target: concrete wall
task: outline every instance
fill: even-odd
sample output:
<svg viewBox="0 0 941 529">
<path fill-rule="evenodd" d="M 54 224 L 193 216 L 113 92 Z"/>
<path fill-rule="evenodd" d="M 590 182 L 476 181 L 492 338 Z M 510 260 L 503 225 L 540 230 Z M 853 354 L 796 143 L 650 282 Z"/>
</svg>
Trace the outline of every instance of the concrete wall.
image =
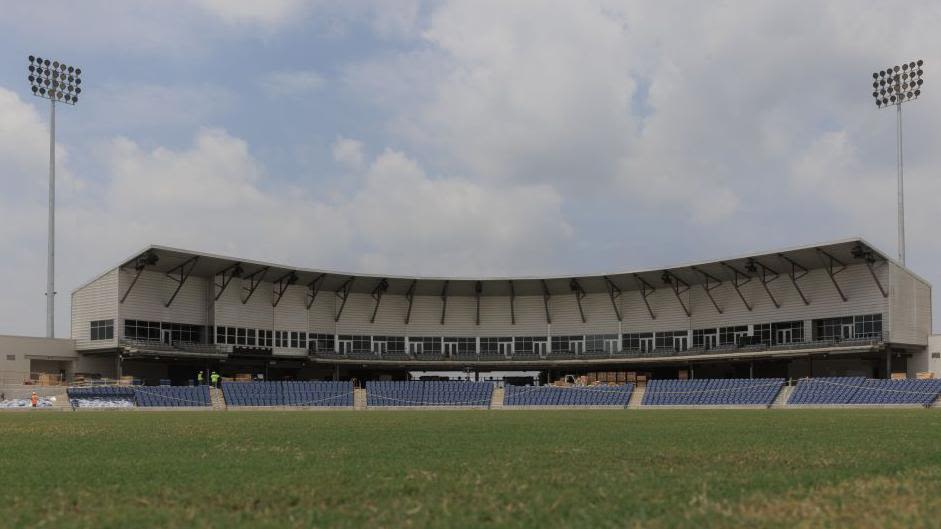
<svg viewBox="0 0 941 529">
<path fill-rule="evenodd" d="M 31 372 L 41 372 L 58 374 L 60 369 L 65 369 L 67 375 L 71 375 L 74 364 L 78 357 L 73 340 L 69 339 L 54 339 L 35 337 L 11 336 L 0 336 L 0 384 L 9 384 L 20 383 L 29 378 Z"/>
</svg>

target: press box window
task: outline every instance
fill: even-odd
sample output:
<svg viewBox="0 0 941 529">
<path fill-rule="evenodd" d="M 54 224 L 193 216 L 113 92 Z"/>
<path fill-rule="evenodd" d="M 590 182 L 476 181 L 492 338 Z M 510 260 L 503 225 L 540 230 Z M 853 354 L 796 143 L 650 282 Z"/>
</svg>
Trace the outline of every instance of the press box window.
<svg viewBox="0 0 941 529">
<path fill-rule="evenodd" d="M 90 322 L 90 340 L 109 340 L 114 338 L 114 327 L 113 320 L 98 320 Z"/>
</svg>

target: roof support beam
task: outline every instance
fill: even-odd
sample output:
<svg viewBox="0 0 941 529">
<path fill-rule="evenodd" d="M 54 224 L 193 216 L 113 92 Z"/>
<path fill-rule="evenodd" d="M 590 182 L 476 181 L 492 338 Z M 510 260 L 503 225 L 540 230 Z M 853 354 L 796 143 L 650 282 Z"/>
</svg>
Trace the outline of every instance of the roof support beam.
<svg viewBox="0 0 941 529">
<path fill-rule="evenodd" d="M 479 326 L 480 324 L 480 309 L 482 289 L 482 282 L 478 280 L 475 284 L 476 309 L 476 325 Z"/>
<path fill-rule="evenodd" d="M 214 301 L 218 301 L 233 279 L 237 277 L 241 277 L 242 272 L 241 263 L 237 262 L 213 275 L 214 283 L 218 290 L 214 297 Z M 222 282 L 220 283 L 216 281 L 217 276 L 222 276 Z"/>
<path fill-rule="evenodd" d="M 376 286 L 373 290 L 371 294 L 372 298 L 375 300 L 374 309 L 370 319 L 370 323 L 374 323 L 381 301 L 383 294 L 387 291 L 388 287 L 388 282 L 385 277 L 378 282 Z"/>
<path fill-rule="evenodd" d="M 416 286 L 417 280 L 413 279 L 405 295 L 408 302 L 408 306 L 406 315 L 405 320 L 405 324 L 408 325 L 410 321 L 410 317 L 413 305 L 414 297 L 414 291 Z"/>
<path fill-rule="evenodd" d="M 883 297 L 888 297 L 888 292 L 886 288 L 884 288 L 875 271 L 874 266 L 876 259 L 872 250 L 861 244 L 857 244 L 852 250 L 853 257 L 859 259 L 863 259 Z"/>
<path fill-rule="evenodd" d="M 611 300 L 613 310 L 619 322 L 623 322 L 622 314 L 618 305 L 618 301 L 622 294 L 621 290 L 608 276 L 604 276 L 610 300 Z"/>
<path fill-rule="evenodd" d="M 355 276 L 352 276 L 345 281 L 335 293 L 336 296 L 342 300 L 341 304 L 335 318 L 335 323 L 339 321 L 351 291 Z"/>
<path fill-rule="evenodd" d="M 242 299 L 242 305 L 247 304 L 262 281 L 270 268 L 266 266 L 254 272 L 242 279 L 248 279 L 250 284 L 249 288 L 242 287 L 243 291 L 247 291 L 247 296 Z"/>
<path fill-rule="evenodd" d="M 753 258 L 750 258 L 747 265 L 747 269 L 752 272 L 756 272 L 760 271 L 759 279 L 764 289 L 772 302 L 777 309 L 780 309 L 781 305 L 780 304 L 773 295 L 768 286 L 768 284 L 779 278 L 780 275 L 774 270 L 765 265 Z M 771 277 L 769 278 L 769 273 Z"/>
<path fill-rule="evenodd" d="M 582 300 L 586 295 L 584 290 L 579 283 L 575 277 L 570 280 L 570 288 L 574 294 L 582 321 L 583 323 L 587 323 L 582 304 Z"/>
<path fill-rule="evenodd" d="M 694 266 L 690 268 L 702 275 L 704 279 L 703 289 L 716 310 L 718 314 L 723 314 L 723 310 L 718 305 L 712 294 L 712 290 L 722 285 L 723 282 L 717 278 L 699 268 Z"/>
<path fill-rule="evenodd" d="M 807 269 L 792 259 L 782 254 L 777 254 L 778 257 L 789 264 L 791 268 L 788 275 L 792 283 L 805 305 L 810 305 L 810 302 L 800 287 L 798 281 L 809 273 Z"/>
<path fill-rule="evenodd" d="M 446 280 L 443 285 L 441 294 L 442 304 L 442 309 L 440 321 L 441 326 L 445 324 L 446 314 L 448 299 L 448 295 L 449 281 Z"/>
<path fill-rule="evenodd" d="M 873 278 L 883 297 L 886 298 L 888 297 L 888 291 L 884 287 L 878 277 L 874 269 L 873 262 L 867 259 L 866 264 Z"/>
<path fill-rule="evenodd" d="M 514 282 L 511 280 L 509 280 L 510 296 L 510 306 L 511 324 L 514 325 L 516 324 L 515 311 L 515 291 Z"/>
<path fill-rule="evenodd" d="M 326 276 L 326 273 L 321 273 L 312 281 L 307 285 L 306 302 L 306 309 L 309 311 L 314 303 Z"/>
<path fill-rule="evenodd" d="M 753 311 L 753 306 L 749 304 L 741 291 L 741 287 L 747 284 L 752 280 L 751 276 L 724 262 L 720 262 L 721 265 L 733 272 L 733 279 L 732 283 L 733 287 L 747 309 L 749 311 Z"/>
<path fill-rule="evenodd" d="M 166 274 L 165 276 L 178 283 L 176 288 L 168 301 L 166 302 L 165 307 L 169 308 L 183 286 L 191 274 L 199 260 L 199 256 L 194 256 L 170 270 Z M 179 272 L 179 279 L 173 276 L 174 272 Z"/>
<path fill-rule="evenodd" d="M 159 261 L 159 257 L 154 253 L 149 250 L 147 252 L 138 257 L 135 263 L 135 267 L 136 273 L 127 289 L 121 297 L 119 302 L 124 304 L 124 302 L 140 277 L 146 266 L 153 266 Z"/>
<path fill-rule="evenodd" d="M 661 277 L 664 283 L 670 286 L 683 310 L 687 317 L 691 317 L 691 312 L 689 308 L 683 300 L 681 296 L 690 290 L 690 285 L 669 271 L 664 271 Z"/>
<path fill-rule="evenodd" d="M 298 278 L 296 271 L 291 271 L 276 279 L 273 283 L 273 294 L 272 307 L 277 307 L 287 290 L 289 286 L 290 286 L 297 282 Z"/>
<path fill-rule="evenodd" d="M 825 267 L 826 272 L 834 285 L 843 302 L 849 301 L 837 281 L 835 276 L 846 269 L 846 265 L 827 252 L 819 248 L 815 248 Z"/>
<path fill-rule="evenodd" d="M 547 325 L 551 325 L 552 321 L 551 320 L 550 306 L 551 294 L 548 288 L 547 282 L 543 279 L 541 282 L 543 293 L 544 304 L 546 320 Z"/>
<path fill-rule="evenodd" d="M 638 284 L 642 298 L 650 315 L 652 320 L 657 319 L 648 301 L 648 297 L 654 293 L 656 289 L 646 281 L 641 278 L 638 274 L 633 274 L 634 277 Z"/>
</svg>

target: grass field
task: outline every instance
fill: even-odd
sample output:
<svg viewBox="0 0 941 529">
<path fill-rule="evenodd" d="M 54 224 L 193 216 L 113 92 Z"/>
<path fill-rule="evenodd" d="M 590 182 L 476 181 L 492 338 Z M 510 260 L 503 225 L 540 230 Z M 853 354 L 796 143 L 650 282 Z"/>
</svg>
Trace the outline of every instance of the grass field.
<svg viewBox="0 0 941 529">
<path fill-rule="evenodd" d="M 304 412 L 154 413 L 115 412 L 0 413 L 0 527 L 105 528 L 190 527 L 594 527 L 854 527 L 941 527 L 941 412 L 919 410 L 775 410 Z"/>
</svg>

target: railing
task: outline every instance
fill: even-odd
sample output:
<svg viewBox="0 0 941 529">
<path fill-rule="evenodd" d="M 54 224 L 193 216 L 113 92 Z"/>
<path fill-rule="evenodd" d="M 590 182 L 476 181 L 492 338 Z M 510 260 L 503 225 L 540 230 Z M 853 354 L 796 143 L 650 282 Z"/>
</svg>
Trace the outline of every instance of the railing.
<svg viewBox="0 0 941 529">
<path fill-rule="evenodd" d="M 872 347 L 884 343 L 883 338 L 860 338 L 856 339 L 823 340 L 782 344 L 751 344 L 743 345 L 729 344 L 716 347 L 696 347 L 680 350 L 669 348 L 659 348 L 647 351 L 635 350 L 625 350 L 616 352 L 597 350 L 576 353 L 569 351 L 551 351 L 544 356 L 529 352 L 516 354 L 507 357 L 500 353 L 481 352 L 474 354 L 463 354 L 451 357 L 440 355 L 413 355 L 406 353 L 385 353 L 380 355 L 370 351 L 354 351 L 347 353 L 339 353 L 332 351 L 311 351 L 310 356 L 327 359 L 338 359 L 411 360 L 430 362 L 446 360 L 491 361 L 577 360 L 582 359 L 664 358 L 682 356 L 721 354 L 748 353 L 766 351 L 784 351 L 839 347 Z"/>
</svg>

